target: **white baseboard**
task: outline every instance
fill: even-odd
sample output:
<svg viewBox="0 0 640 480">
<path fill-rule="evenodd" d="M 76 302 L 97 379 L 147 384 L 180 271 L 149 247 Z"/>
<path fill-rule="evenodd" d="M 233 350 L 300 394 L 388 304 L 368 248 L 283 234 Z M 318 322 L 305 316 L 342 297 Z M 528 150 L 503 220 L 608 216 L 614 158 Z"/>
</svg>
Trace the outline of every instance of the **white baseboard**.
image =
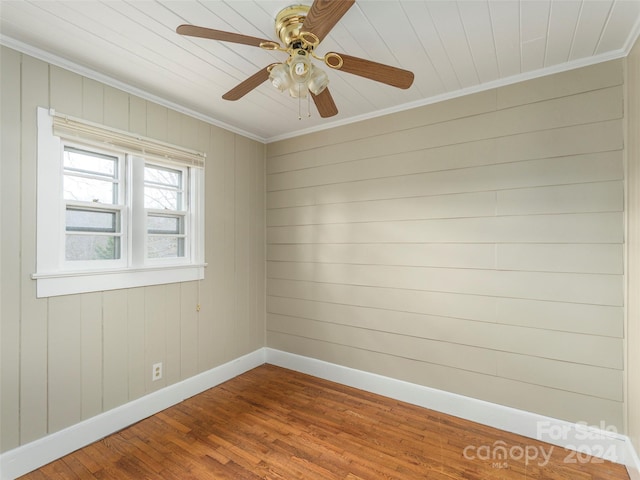
<svg viewBox="0 0 640 480">
<path fill-rule="evenodd" d="M 302 356 L 268 348 L 261 348 L 251 353 L 188 379 L 138 399 L 60 431 L 0 455 L 0 480 L 12 480 L 38 468 L 195 395 L 222 383 L 264 363 L 272 364 L 455 416 L 552 444 L 626 465 L 631 480 L 640 480 L 640 461 L 628 437 L 617 433 L 576 424 L 427 387 Z M 568 459 L 579 461 L 581 457 L 576 455 Z M 492 448 L 488 445 L 475 447 Z"/>
<path fill-rule="evenodd" d="M 640 480 L 640 459 L 637 453 L 632 444 L 631 440 L 628 436 L 626 439 L 627 447 L 627 458 L 626 465 L 630 480 Z"/>
<path fill-rule="evenodd" d="M 455 416 L 565 448 L 575 452 L 567 456 L 567 461 L 573 463 L 585 461 L 584 453 L 625 465 L 632 480 L 640 480 L 640 463 L 629 438 L 618 433 L 561 420 L 411 383 L 330 363 L 316 359 L 267 348 L 265 362 L 374 393 Z M 493 447 L 497 450 L 503 444 L 482 446 L 488 452 Z M 532 454 L 539 455 L 542 461 L 544 452 L 531 450 Z M 469 452 L 474 453 L 473 448 L 481 446 L 471 446 Z"/>
<path fill-rule="evenodd" d="M 157 391 L 40 439 L 6 452 L 0 455 L 0 480 L 12 480 L 105 437 L 182 401 L 239 375 L 249 370 L 265 363 L 265 349 L 261 348 L 253 352 L 190 378 Z"/>
</svg>

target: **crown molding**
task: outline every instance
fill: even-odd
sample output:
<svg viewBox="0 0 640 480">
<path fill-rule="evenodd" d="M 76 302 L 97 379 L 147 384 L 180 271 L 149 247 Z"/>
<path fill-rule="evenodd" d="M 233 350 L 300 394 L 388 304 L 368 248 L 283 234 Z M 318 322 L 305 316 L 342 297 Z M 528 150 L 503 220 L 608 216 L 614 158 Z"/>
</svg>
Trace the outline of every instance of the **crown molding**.
<svg viewBox="0 0 640 480">
<path fill-rule="evenodd" d="M 634 26 L 634 33 L 630 37 L 624 48 L 598 55 L 565 63 L 547 67 L 533 71 L 527 72 L 465 88 L 407 103 L 338 121 L 333 122 L 290 133 L 267 138 L 266 143 L 271 143 L 322 131 L 405 111 L 489 90 L 572 70 L 626 57 L 636 41 L 631 41 L 632 37 L 638 38 L 640 31 L 640 21 Z"/>
<path fill-rule="evenodd" d="M 638 18 L 632 29 L 628 38 L 624 45 L 622 50 L 624 51 L 626 57 L 631 51 L 640 36 L 640 18 Z"/>
<path fill-rule="evenodd" d="M 635 24 L 623 48 L 602 54 L 519 74 L 415 101 L 333 122 L 328 122 L 321 125 L 284 134 L 266 138 L 220 121 L 211 117 L 133 86 L 114 78 L 4 35 L 0 34 L 0 44 L 49 63 L 155 103 L 253 140 L 266 144 L 298 137 L 360 122 L 457 98 L 464 96 L 572 70 L 608 61 L 626 57 L 640 36 L 640 18 Z"/>
<path fill-rule="evenodd" d="M 65 69 L 82 76 L 102 83 L 143 99 L 160 105 L 239 135 L 255 140 L 262 143 L 266 143 L 266 139 L 255 134 L 226 123 L 156 95 L 117 79 L 76 63 L 64 58 L 4 35 L 0 34 L 0 44 L 17 51 L 45 62 Z"/>
</svg>

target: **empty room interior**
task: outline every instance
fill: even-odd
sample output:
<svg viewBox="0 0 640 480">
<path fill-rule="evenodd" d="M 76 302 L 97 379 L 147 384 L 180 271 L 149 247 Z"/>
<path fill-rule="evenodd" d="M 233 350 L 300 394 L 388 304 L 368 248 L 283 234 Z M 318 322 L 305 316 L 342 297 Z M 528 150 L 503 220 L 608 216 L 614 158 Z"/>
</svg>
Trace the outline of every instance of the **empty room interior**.
<svg viewBox="0 0 640 480">
<path fill-rule="evenodd" d="M 0 1 L 1 120 L 0 479 L 175 479 L 640 479 L 640 2 L 636 0 L 444 1 L 418 0 L 287 0 L 83 1 Z"/>
</svg>

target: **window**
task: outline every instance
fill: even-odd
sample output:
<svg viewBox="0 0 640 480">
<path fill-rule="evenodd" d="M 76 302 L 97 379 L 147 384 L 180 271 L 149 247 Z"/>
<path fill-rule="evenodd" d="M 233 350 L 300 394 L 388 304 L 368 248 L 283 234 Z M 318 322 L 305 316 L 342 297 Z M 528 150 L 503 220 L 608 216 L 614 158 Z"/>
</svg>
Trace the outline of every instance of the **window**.
<svg viewBox="0 0 640 480">
<path fill-rule="evenodd" d="M 84 262 L 88 268 L 96 268 L 97 264 L 91 263 L 100 260 L 122 260 L 127 249 L 123 250 L 122 212 L 125 208 L 125 200 L 121 169 L 125 161 L 124 157 L 65 145 L 63 149 L 63 198 L 65 205 L 65 262 Z"/>
<path fill-rule="evenodd" d="M 203 154 L 106 128 L 39 109 L 38 114 L 38 180 L 37 271 L 33 276 L 37 281 L 38 297 L 202 279 L 204 269 L 204 195 Z"/>
<path fill-rule="evenodd" d="M 163 167 L 146 163 L 144 173 L 144 194 L 147 224 L 147 256 L 151 259 L 184 257 L 186 255 L 185 244 L 186 235 L 185 234 L 186 214 L 184 198 L 185 190 L 184 183 L 185 171 Z"/>
</svg>

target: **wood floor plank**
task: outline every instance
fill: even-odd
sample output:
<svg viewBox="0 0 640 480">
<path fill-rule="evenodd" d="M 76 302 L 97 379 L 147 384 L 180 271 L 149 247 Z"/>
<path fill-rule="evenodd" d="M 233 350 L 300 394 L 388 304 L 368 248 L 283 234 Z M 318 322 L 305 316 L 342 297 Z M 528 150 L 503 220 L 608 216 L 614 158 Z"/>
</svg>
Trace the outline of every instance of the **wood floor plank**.
<svg viewBox="0 0 640 480">
<path fill-rule="evenodd" d="M 561 448 L 426 409 L 270 365 L 263 365 L 65 457 L 21 478 L 27 480 L 79 479 L 154 480 L 409 480 L 418 479 L 451 480 L 624 480 L 629 478 L 623 466 L 588 457 L 570 464 L 570 452 Z M 464 453 L 467 446 L 489 449 L 504 446 L 512 453 L 529 451 L 535 458 L 513 455 L 507 458 L 470 457 Z M 543 462 L 542 452 L 550 459 Z"/>
</svg>

